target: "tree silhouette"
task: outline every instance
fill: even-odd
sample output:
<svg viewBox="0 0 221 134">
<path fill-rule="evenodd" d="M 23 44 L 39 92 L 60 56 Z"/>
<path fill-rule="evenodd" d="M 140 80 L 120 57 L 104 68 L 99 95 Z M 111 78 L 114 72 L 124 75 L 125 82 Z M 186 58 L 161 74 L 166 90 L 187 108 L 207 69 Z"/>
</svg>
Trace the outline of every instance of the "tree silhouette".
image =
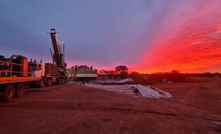
<svg viewBox="0 0 221 134">
<path fill-rule="evenodd" d="M 207 77 L 212 77 L 212 74 L 210 72 L 206 72 L 202 74 L 204 75 L 202 76 Z"/>
<path fill-rule="evenodd" d="M 220 72 L 215 72 L 214 75 L 220 75 Z"/>
<path fill-rule="evenodd" d="M 179 74 L 181 72 L 178 70 L 174 69 L 169 73 L 174 74 Z"/>
<path fill-rule="evenodd" d="M 137 72 L 132 72 L 130 75 L 131 78 L 135 80 L 136 79 L 138 78 L 140 74 Z"/>
<path fill-rule="evenodd" d="M 105 75 L 106 74 L 106 70 L 102 70 L 104 69 L 100 70 L 99 71 L 100 75 Z"/>
<path fill-rule="evenodd" d="M 126 78 L 128 75 L 128 68 L 124 65 L 118 65 L 120 66 L 116 66 L 115 69 L 116 73 L 120 74 L 121 79 L 122 78 Z"/>
<path fill-rule="evenodd" d="M 90 68 L 86 65 L 80 65 L 79 67 L 78 65 L 78 70 L 90 70 Z"/>
<path fill-rule="evenodd" d="M 107 74 L 110 79 L 114 76 L 115 72 L 114 70 L 110 70 L 106 72 L 108 73 Z"/>
<path fill-rule="evenodd" d="M 115 70 L 103 70 L 103 69 L 99 71 L 100 75 L 103 75 L 104 77 L 104 75 L 109 77 L 111 79 L 115 74 Z"/>
<path fill-rule="evenodd" d="M 124 72 L 128 72 L 128 68 L 124 65 L 120 65 L 115 67 L 116 72 L 120 72 L 118 73 Z"/>
</svg>

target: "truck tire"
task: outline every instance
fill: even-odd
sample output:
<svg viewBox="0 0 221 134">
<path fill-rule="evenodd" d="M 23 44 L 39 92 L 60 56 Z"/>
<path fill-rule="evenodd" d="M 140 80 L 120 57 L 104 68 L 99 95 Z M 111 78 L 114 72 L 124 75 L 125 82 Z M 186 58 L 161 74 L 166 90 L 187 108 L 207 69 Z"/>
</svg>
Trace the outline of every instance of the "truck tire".
<svg viewBox="0 0 221 134">
<path fill-rule="evenodd" d="M 15 93 L 15 89 L 13 85 L 14 84 L 8 84 L 8 86 L 7 84 L 3 90 L 3 100 L 9 101 L 13 99 Z"/>
<path fill-rule="evenodd" d="M 52 79 L 48 79 L 46 84 L 47 86 L 51 86 L 52 84 Z"/>
<path fill-rule="evenodd" d="M 59 78 L 57 83 L 59 84 L 57 85 L 61 85 L 62 84 L 62 80 L 63 79 Z"/>
<path fill-rule="evenodd" d="M 38 84 L 39 88 L 41 88 L 45 86 L 45 82 L 42 78 L 40 81 L 39 79 L 39 86 Z"/>
<path fill-rule="evenodd" d="M 16 97 L 20 97 L 24 94 L 25 88 L 23 84 L 24 83 L 20 83 L 16 85 L 15 88 L 15 95 Z"/>
</svg>

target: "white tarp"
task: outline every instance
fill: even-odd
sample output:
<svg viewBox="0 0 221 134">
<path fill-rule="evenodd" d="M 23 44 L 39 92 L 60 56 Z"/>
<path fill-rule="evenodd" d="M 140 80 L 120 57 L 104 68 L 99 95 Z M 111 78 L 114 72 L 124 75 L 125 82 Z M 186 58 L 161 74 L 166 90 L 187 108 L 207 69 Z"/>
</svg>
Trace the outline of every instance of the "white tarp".
<svg viewBox="0 0 221 134">
<path fill-rule="evenodd" d="M 173 96 L 171 95 L 167 92 L 161 90 L 157 88 L 152 89 L 152 88 L 149 87 L 151 86 L 135 85 L 107 85 L 91 84 L 85 84 L 85 86 L 86 86 L 102 89 L 109 91 L 112 91 L 124 94 L 135 95 L 132 88 L 137 88 L 144 98 L 169 98 Z"/>
<path fill-rule="evenodd" d="M 112 79 L 104 80 L 97 80 L 97 83 L 120 83 L 133 82 L 133 79 L 129 78 L 125 79 L 116 81 L 118 80 L 110 80 Z"/>
</svg>

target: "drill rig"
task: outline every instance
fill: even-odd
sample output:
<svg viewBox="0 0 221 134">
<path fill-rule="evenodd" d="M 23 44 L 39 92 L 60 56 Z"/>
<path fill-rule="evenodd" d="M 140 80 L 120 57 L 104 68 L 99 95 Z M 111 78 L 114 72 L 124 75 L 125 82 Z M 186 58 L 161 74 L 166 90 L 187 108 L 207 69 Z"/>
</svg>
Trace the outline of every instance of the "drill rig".
<svg viewBox="0 0 221 134">
<path fill-rule="evenodd" d="M 45 85 L 50 86 L 53 84 L 51 83 L 57 83 L 58 85 L 63 84 L 65 83 L 67 78 L 66 75 L 66 65 L 67 65 L 64 61 L 64 55 L 61 50 L 60 42 L 57 39 L 57 34 L 55 30 L 56 29 L 51 29 L 50 37 L 51 37 L 52 44 L 54 51 L 54 53 L 51 52 L 53 63 L 45 63 L 45 65 L 41 64 L 43 63 L 33 62 L 29 62 L 29 65 L 33 66 L 37 66 L 40 64 L 44 67 L 43 70 L 43 75 L 42 80 L 33 82 L 32 81 L 31 85 L 36 85 L 39 87 L 44 87 Z M 35 76 L 37 76 L 42 75 L 37 71 L 36 71 L 32 74 Z"/>
<path fill-rule="evenodd" d="M 64 60 L 64 53 L 62 53 L 61 48 L 60 42 L 57 39 L 57 34 L 55 30 L 56 29 L 51 29 L 51 33 L 50 34 L 53 47 L 54 51 L 53 55 L 51 52 L 53 63 L 55 62 L 57 65 L 58 74 L 60 74 L 62 76 L 66 76 L 66 67 L 67 65 Z"/>
</svg>

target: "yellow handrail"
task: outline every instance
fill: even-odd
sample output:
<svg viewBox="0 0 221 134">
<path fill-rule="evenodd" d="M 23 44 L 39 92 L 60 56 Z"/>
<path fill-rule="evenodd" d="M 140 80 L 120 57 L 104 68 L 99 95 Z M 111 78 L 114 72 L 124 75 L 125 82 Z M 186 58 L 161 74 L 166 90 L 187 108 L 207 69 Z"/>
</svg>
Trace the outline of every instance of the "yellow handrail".
<svg viewBox="0 0 221 134">
<path fill-rule="evenodd" d="M 22 71 L 13 71 L 13 66 L 16 65 L 20 66 L 21 67 L 25 65 L 21 64 L 20 64 L 7 61 L 1 61 L 0 59 L 0 64 L 3 63 L 8 63 L 10 66 L 10 70 L 0 70 L 1 74 L 2 72 L 9 73 L 10 73 L 10 76 L 11 78 L 13 73 L 19 74 L 22 74 L 24 72 Z M 33 71 L 33 69 L 36 69 L 37 71 L 37 67 L 28 66 L 28 69 L 31 69 L 27 71 L 29 72 L 27 72 L 30 76 L 31 77 L 32 77 Z M 43 71 L 41 68 L 41 75 L 43 75 Z"/>
</svg>

